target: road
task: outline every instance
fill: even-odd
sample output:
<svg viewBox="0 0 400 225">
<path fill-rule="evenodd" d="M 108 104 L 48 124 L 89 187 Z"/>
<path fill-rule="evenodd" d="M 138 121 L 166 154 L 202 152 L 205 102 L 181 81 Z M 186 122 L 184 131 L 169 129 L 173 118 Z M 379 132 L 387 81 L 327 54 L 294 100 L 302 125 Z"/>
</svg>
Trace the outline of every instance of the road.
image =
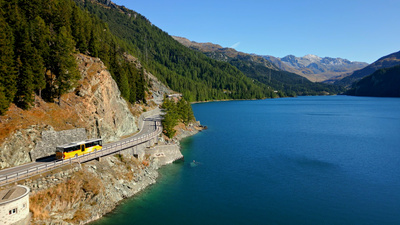
<svg viewBox="0 0 400 225">
<path fill-rule="evenodd" d="M 2 186 L 23 179 L 40 174 L 59 167 L 64 165 L 69 164 L 76 162 L 84 162 L 92 160 L 97 158 L 116 153 L 120 151 L 140 144 L 148 141 L 152 139 L 157 137 L 162 131 L 161 124 L 161 118 L 160 114 L 154 116 L 148 117 L 143 119 L 143 126 L 141 130 L 136 134 L 130 137 L 111 143 L 104 144 L 102 150 L 98 151 L 71 159 L 65 160 L 56 160 L 55 157 L 48 157 L 44 159 L 34 162 L 6 169 L 0 170 L 0 186 Z"/>
</svg>

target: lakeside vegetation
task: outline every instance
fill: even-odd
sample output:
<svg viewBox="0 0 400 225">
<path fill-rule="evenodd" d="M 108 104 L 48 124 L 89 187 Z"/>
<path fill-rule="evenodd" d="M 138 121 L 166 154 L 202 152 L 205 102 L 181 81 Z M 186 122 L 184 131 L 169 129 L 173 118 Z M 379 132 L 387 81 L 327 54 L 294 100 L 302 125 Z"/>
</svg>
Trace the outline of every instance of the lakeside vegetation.
<svg viewBox="0 0 400 225">
<path fill-rule="evenodd" d="M 182 98 L 176 101 L 172 100 L 168 98 L 165 98 L 162 105 L 162 109 L 166 112 L 162 121 L 163 131 L 165 135 L 169 138 L 171 138 L 175 135 L 176 131 L 174 128 L 180 122 L 185 123 L 183 124 L 187 125 L 191 122 L 195 121 L 195 119 L 190 102 L 189 102 Z"/>
</svg>

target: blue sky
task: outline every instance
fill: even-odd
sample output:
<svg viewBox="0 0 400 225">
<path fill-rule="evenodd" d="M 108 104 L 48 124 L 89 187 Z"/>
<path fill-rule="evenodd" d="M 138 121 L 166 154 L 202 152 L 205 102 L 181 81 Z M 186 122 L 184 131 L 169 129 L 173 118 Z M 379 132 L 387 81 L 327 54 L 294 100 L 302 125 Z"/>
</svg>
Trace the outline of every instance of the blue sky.
<svg viewBox="0 0 400 225">
<path fill-rule="evenodd" d="M 290 54 L 297 56 L 303 56 L 307 54 L 313 54 L 323 57 L 327 56 L 344 58 L 353 61 L 361 61 L 371 63 L 381 57 L 400 50 L 400 0 L 336 0 L 332 1 L 316 0 L 241 0 L 220 1 L 202 0 L 161 0 L 157 1 L 147 0 L 114 0 L 116 4 L 125 6 L 141 14 L 147 18 L 155 25 L 171 35 L 184 37 L 197 42 L 211 42 L 226 47 L 232 47 L 239 51 L 279 57 L 283 57 Z"/>
</svg>

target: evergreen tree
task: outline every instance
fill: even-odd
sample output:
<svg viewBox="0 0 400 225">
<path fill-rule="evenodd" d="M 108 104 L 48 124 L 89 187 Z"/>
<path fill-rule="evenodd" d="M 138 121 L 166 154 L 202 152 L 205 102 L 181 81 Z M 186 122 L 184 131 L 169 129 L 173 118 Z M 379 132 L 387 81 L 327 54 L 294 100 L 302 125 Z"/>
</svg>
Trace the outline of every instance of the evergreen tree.
<svg viewBox="0 0 400 225">
<path fill-rule="evenodd" d="M 90 37 L 88 46 L 88 50 L 93 57 L 97 57 L 99 56 L 99 52 L 100 44 L 98 38 L 98 37 L 95 32 L 95 30 L 93 27 L 90 33 Z"/>
<path fill-rule="evenodd" d="M 56 92 L 54 97 L 60 98 L 62 94 L 63 94 L 70 90 L 79 78 L 79 74 L 75 58 L 73 55 L 74 43 L 71 36 L 65 27 L 62 27 L 59 33 L 56 38 L 55 45 L 52 52 L 52 59 L 53 59 L 51 71 L 55 74 L 56 77 L 55 82 Z"/>
<path fill-rule="evenodd" d="M 45 62 L 50 60 L 50 48 L 49 44 L 50 40 L 50 34 L 49 30 L 44 21 L 40 16 L 36 16 L 36 17 L 30 24 L 30 37 L 32 44 L 36 51 L 37 52 L 33 54 L 36 56 L 33 63 L 36 63 L 37 67 L 34 71 L 35 71 L 35 75 L 33 81 L 35 90 L 41 98 L 41 91 L 45 88 L 46 84 L 45 79 L 45 68 L 49 66 Z M 39 69 L 39 64 L 42 65 Z"/>
<path fill-rule="evenodd" d="M 30 106 L 34 99 L 34 92 L 38 85 L 36 81 L 38 80 L 34 78 L 43 74 L 44 72 L 43 61 L 37 50 L 33 47 L 31 42 L 29 38 L 29 34 L 27 28 L 25 28 L 24 33 L 22 40 L 20 53 L 17 60 L 18 64 L 18 78 L 17 85 L 18 89 L 15 101 L 19 107 L 26 109 Z"/>
<path fill-rule="evenodd" d="M 187 125 L 191 122 L 195 120 L 193 113 L 192 108 L 189 102 L 188 103 L 185 99 L 181 99 L 177 102 L 172 101 L 165 97 L 162 107 L 166 113 L 162 122 L 163 127 L 164 131 L 163 132 L 170 138 L 171 138 L 175 135 L 176 131 L 174 128 L 178 123 L 178 122 L 182 122 Z"/>
<path fill-rule="evenodd" d="M 14 58 L 13 43 L 14 45 L 13 33 L 10 27 L 6 21 L 3 15 L 2 9 L 0 9 L 0 70 L 0 115 L 3 114 L 13 100 L 17 90 L 16 81 L 16 71 Z"/>
</svg>

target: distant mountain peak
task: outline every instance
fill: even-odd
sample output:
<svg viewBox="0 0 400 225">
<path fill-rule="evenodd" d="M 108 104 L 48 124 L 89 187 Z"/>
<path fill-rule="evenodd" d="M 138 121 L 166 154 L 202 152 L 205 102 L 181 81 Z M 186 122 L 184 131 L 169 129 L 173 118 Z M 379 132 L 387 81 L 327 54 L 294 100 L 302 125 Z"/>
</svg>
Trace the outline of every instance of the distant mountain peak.
<svg viewBox="0 0 400 225">
<path fill-rule="evenodd" d="M 322 58 L 316 55 L 310 54 L 308 54 L 303 57 L 304 58 L 314 62 L 315 61 L 320 61 Z"/>
<path fill-rule="evenodd" d="M 297 57 L 293 55 L 288 55 L 282 58 L 279 58 L 271 56 L 263 56 L 267 59 L 279 67 L 279 69 L 295 73 L 299 75 L 304 76 L 309 79 L 313 81 L 322 81 L 330 79 L 333 77 L 343 76 L 351 73 L 356 70 L 363 68 L 369 64 L 362 62 L 352 62 L 346 59 L 338 58 L 327 57 L 323 57 L 323 58 L 313 54 L 308 54 L 302 57 Z"/>
</svg>

